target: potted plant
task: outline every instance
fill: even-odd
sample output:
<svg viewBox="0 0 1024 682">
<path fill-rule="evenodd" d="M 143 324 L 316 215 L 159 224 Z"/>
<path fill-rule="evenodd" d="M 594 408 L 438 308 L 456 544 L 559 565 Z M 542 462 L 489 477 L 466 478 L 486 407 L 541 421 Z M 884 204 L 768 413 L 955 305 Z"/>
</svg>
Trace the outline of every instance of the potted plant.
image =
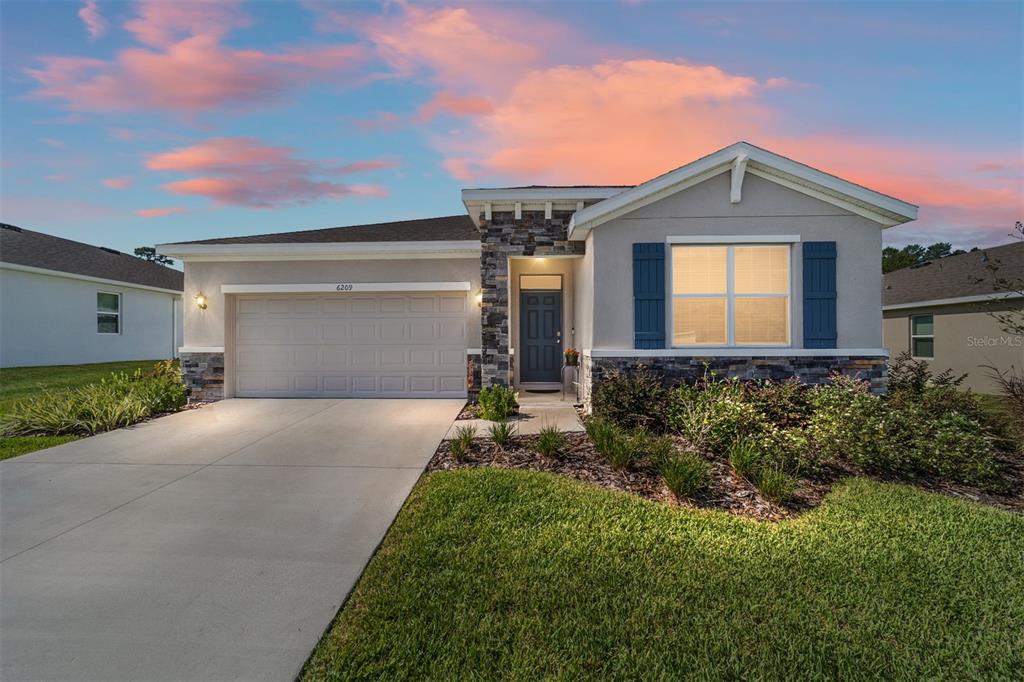
<svg viewBox="0 0 1024 682">
<path fill-rule="evenodd" d="M 579 352 L 574 348 L 568 348 L 564 351 L 565 365 L 568 366 L 578 366 L 579 360 Z"/>
</svg>

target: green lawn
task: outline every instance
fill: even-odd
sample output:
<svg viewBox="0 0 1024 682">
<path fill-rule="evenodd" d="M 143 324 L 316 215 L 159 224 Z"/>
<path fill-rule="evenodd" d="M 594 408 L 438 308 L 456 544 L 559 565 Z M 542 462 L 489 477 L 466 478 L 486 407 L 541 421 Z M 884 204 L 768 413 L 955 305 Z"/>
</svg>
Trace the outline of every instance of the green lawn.
<svg viewBox="0 0 1024 682">
<path fill-rule="evenodd" d="M 10 368 L 0 369 L 0 417 L 17 401 L 32 396 L 45 390 L 58 391 L 76 388 L 100 381 L 111 373 L 121 371 L 132 372 L 139 367 L 145 371 L 151 369 L 158 360 L 146 360 L 77 365 Z M 48 436 L 27 436 L 14 438 L 0 436 L 0 460 L 75 440 L 75 436 L 52 437 Z"/>
<path fill-rule="evenodd" d="M 78 365 L 8 368 L 0 369 L 0 413 L 4 412 L 12 402 L 35 395 L 43 390 L 63 390 L 76 388 L 99 381 L 107 377 L 110 373 L 123 371 L 132 372 L 137 368 L 141 368 L 145 371 L 151 369 L 158 360 L 144 360 Z"/>
<path fill-rule="evenodd" d="M 492 469 L 431 473 L 420 481 L 341 613 L 309 660 L 301 679 L 517 679 L 560 678 L 674 679 L 889 678 L 1017 679 L 1024 668 L 1024 517 L 900 486 L 854 478 L 836 487 L 821 507 L 795 520 L 775 524 L 748 520 L 723 513 L 675 508 L 546 474 Z"/>
<path fill-rule="evenodd" d="M 0 460 L 6 459 L 38 450 L 77 440 L 79 436 L 68 435 L 66 436 L 32 436 L 10 437 L 0 437 Z"/>
</svg>

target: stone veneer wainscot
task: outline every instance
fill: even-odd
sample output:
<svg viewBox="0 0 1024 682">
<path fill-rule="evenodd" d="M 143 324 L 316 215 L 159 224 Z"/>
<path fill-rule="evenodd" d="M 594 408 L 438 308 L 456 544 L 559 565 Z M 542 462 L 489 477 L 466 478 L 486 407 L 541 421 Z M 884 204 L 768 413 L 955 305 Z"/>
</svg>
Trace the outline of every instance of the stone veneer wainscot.
<svg viewBox="0 0 1024 682">
<path fill-rule="evenodd" d="M 181 370 L 185 384 L 190 390 L 190 400 L 201 401 L 209 401 L 220 400 L 224 398 L 225 357 L 223 352 L 180 352 L 180 358 Z"/>
<path fill-rule="evenodd" d="M 574 211 L 553 211 L 551 219 L 545 219 L 543 211 L 522 211 L 520 220 L 515 219 L 514 212 L 494 212 L 490 221 L 480 218 L 481 249 L 481 283 L 483 291 L 481 309 L 482 342 L 481 369 L 481 386 L 511 385 L 511 378 L 509 312 L 510 314 L 509 258 L 523 256 L 549 256 L 584 255 L 585 242 L 567 240 L 567 228 Z"/>
<path fill-rule="evenodd" d="M 712 372 L 721 378 L 782 381 L 795 377 L 807 385 L 825 384 L 834 372 L 868 381 L 874 394 L 885 394 L 887 385 L 887 358 L 883 356 L 751 356 L 738 357 L 704 357 L 681 356 L 627 357 L 583 357 L 581 372 L 583 401 L 589 407 L 592 391 L 613 372 L 631 374 L 644 367 L 661 376 L 665 385 L 692 384 L 707 372 Z"/>
</svg>

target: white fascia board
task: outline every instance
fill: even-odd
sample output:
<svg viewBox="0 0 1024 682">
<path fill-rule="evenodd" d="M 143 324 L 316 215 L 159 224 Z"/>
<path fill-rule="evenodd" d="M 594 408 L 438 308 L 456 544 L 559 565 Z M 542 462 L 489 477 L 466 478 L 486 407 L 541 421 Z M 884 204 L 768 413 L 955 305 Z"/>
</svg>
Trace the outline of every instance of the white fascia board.
<svg viewBox="0 0 1024 682">
<path fill-rule="evenodd" d="M 478 258 L 481 250 L 480 242 L 475 240 L 452 241 L 357 242 L 306 243 L 296 244 L 271 243 L 267 244 L 161 244 L 156 246 L 157 252 L 187 261 L 227 261 L 314 260 L 445 258 Z"/>
<path fill-rule="evenodd" d="M 104 278 L 83 275 L 18 264 L 0 262 L 0 269 L 10 270 L 90 282 L 124 288 L 130 288 L 169 294 L 182 297 L 183 291 L 152 286 Z"/>
<path fill-rule="evenodd" d="M 1010 292 L 1005 293 L 996 293 L 950 298 L 926 300 L 906 303 L 885 305 L 882 306 L 883 311 L 950 305 L 984 302 L 1016 298 L 1021 295 Z"/>
<path fill-rule="evenodd" d="M 183 346 L 178 348 L 179 353 L 222 353 L 226 350 L 224 346 Z"/>
<path fill-rule="evenodd" d="M 664 357 L 846 357 L 889 357 L 889 351 L 884 348 L 867 348 L 812 349 L 751 347 L 739 347 L 717 348 L 702 347 L 696 348 L 647 349 L 593 349 L 584 352 L 594 358 L 619 357 L 649 358 Z"/>
<path fill-rule="evenodd" d="M 739 142 L 577 212 L 571 221 L 569 235 L 573 239 L 581 239 L 575 232 L 585 232 L 603 223 L 693 185 L 696 178 L 702 181 L 730 168 L 735 160 L 742 155 L 747 155 L 746 171 L 868 217 L 887 227 L 917 219 L 917 206 L 845 180 L 744 142 Z"/>
<path fill-rule="evenodd" d="M 524 188 L 462 189 L 461 194 L 462 202 L 532 202 L 595 200 L 603 200 L 628 190 L 624 187 L 552 187 L 548 188 Z"/>
<path fill-rule="evenodd" d="M 470 291 L 471 283 L 467 281 L 457 281 L 455 282 L 366 282 L 360 283 L 354 282 L 266 284 L 221 284 L 221 292 L 225 294 L 300 293 L 313 293 L 336 292 L 349 293 L 372 292 L 424 292 L 447 291 Z"/>
<path fill-rule="evenodd" d="M 779 243 L 798 243 L 802 241 L 800 235 L 693 235 L 691 236 L 668 236 L 665 242 L 669 244 L 756 244 Z"/>
</svg>

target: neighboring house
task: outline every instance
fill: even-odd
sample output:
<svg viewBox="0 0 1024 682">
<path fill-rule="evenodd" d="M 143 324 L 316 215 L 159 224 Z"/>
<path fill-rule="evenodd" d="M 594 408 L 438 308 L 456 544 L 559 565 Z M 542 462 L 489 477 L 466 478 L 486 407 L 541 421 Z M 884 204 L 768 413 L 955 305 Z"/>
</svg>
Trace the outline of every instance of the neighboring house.
<svg viewBox="0 0 1024 682">
<path fill-rule="evenodd" d="M 674 378 L 694 379 L 710 367 L 723 375 L 783 378 L 796 375 L 811 383 L 824 381 L 832 370 L 861 375 L 884 391 L 887 356 L 882 343 L 881 284 L 881 229 L 915 219 L 914 206 L 741 142 L 635 187 L 528 187 L 462 190 L 468 215 L 162 245 L 158 251 L 185 260 L 185 345 L 180 352 L 188 380 L 199 396 L 465 396 L 482 385 L 511 384 L 525 388 L 557 387 L 562 381 L 562 351 L 570 346 L 581 350 L 580 387 L 584 397 L 612 370 L 651 366 Z M 209 305 L 203 310 L 192 302 L 199 295 Z"/>
<path fill-rule="evenodd" d="M 129 255 L 5 224 L 0 224 L 0 367 L 77 364 L 130 360 L 174 358 L 183 336 L 182 302 L 183 272 Z"/>
<path fill-rule="evenodd" d="M 936 372 L 950 369 L 959 374 L 968 374 L 963 386 L 992 394 L 999 391 L 984 366 L 993 366 L 1005 371 L 1014 365 L 1018 370 L 1024 369 L 1024 336 L 1008 334 L 990 312 L 1020 310 L 1024 304 L 1021 296 L 997 290 L 989 265 L 998 264 L 998 277 L 1011 281 L 1024 281 L 1024 241 L 939 259 L 886 274 L 883 279 L 884 342 L 894 356 L 910 350 L 912 357 L 927 360 Z"/>
</svg>

